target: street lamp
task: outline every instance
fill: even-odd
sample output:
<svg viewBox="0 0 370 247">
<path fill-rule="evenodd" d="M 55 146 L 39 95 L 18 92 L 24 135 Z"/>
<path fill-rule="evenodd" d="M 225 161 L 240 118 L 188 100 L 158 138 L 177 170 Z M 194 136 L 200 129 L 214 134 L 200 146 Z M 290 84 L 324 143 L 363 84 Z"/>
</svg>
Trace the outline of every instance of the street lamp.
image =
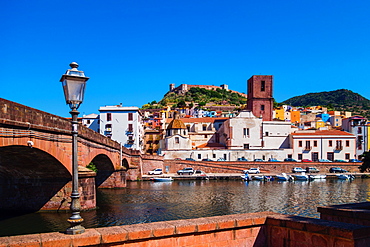
<svg viewBox="0 0 370 247">
<path fill-rule="evenodd" d="M 65 74 L 63 74 L 60 80 L 62 83 L 63 88 L 66 102 L 71 108 L 70 114 L 72 115 L 72 160 L 72 184 L 71 203 L 70 208 L 72 212 L 72 216 L 67 220 L 71 226 L 66 230 L 66 234 L 74 235 L 83 233 L 86 229 L 80 224 L 83 222 L 83 218 L 80 215 L 81 206 L 80 204 L 78 186 L 78 154 L 77 150 L 78 146 L 77 142 L 78 130 L 78 124 L 77 117 L 79 113 L 77 110 L 83 100 L 86 83 L 89 78 L 84 76 L 84 72 L 77 69 L 79 65 L 75 61 L 70 64 L 71 69 L 68 69 Z"/>
</svg>

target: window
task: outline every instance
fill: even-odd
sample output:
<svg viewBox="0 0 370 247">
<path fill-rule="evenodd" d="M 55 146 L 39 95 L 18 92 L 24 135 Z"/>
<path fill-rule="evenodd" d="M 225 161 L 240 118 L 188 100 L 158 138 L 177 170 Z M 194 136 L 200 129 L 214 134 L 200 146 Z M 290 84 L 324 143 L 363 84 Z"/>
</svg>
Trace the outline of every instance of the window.
<svg viewBox="0 0 370 247">
<path fill-rule="evenodd" d="M 311 156 L 312 161 L 318 161 L 319 153 L 317 152 L 313 152 Z"/>
<path fill-rule="evenodd" d="M 243 128 L 243 135 L 244 137 L 249 136 L 249 128 Z"/>
<path fill-rule="evenodd" d="M 328 152 L 327 155 L 327 159 L 333 161 L 334 159 L 334 153 L 332 152 Z"/>
<path fill-rule="evenodd" d="M 269 136 L 269 132 L 265 132 L 265 136 Z"/>
<path fill-rule="evenodd" d="M 350 145 L 350 141 L 348 140 L 346 140 L 346 147 L 349 147 Z"/>
<path fill-rule="evenodd" d="M 329 147 L 330 147 L 334 146 L 332 144 L 332 140 L 329 140 Z"/>
<path fill-rule="evenodd" d="M 111 121 L 112 118 L 111 113 L 107 113 L 107 121 Z"/>
<path fill-rule="evenodd" d="M 90 124 L 90 120 L 87 120 L 87 124 Z"/>
<path fill-rule="evenodd" d="M 304 142 L 300 141 L 298 143 L 298 147 L 302 147 L 302 143 Z"/>
<path fill-rule="evenodd" d="M 133 113 L 128 113 L 128 121 L 133 121 Z"/>
<path fill-rule="evenodd" d="M 302 160 L 302 154 L 298 154 L 298 160 Z"/>
<path fill-rule="evenodd" d="M 306 141 L 306 145 L 305 143 L 306 147 L 306 149 L 311 149 L 310 145 L 310 141 Z"/>
<path fill-rule="evenodd" d="M 362 134 L 362 127 L 358 127 L 358 134 Z"/>
<path fill-rule="evenodd" d="M 133 132 L 133 124 L 128 124 L 128 132 Z"/>
<path fill-rule="evenodd" d="M 175 143 L 178 144 L 179 144 L 179 137 L 175 137 Z"/>
<path fill-rule="evenodd" d="M 227 154 L 225 154 L 223 155 L 225 160 L 227 160 Z"/>
<path fill-rule="evenodd" d="M 198 154 L 198 159 L 201 159 L 201 154 Z"/>
<path fill-rule="evenodd" d="M 212 154 L 214 155 L 211 157 L 216 158 L 216 154 Z"/>
<path fill-rule="evenodd" d="M 203 126 L 203 131 L 206 131 L 207 130 L 207 126 L 208 125 L 204 124 L 203 124 L 202 128 Z"/>
<path fill-rule="evenodd" d="M 314 141 L 314 147 L 317 147 L 317 141 Z"/>
<path fill-rule="evenodd" d="M 186 127 L 188 131 L 189 133 L 190 131 L 190 125 L 186 125 Z"/>
<path fill-rule="evenodd" d="M 261 81 L 261 91 L 265 91 L 265 81 Z"/>
<path fill-rule="evenodd" d="M 261 111 L 264 111 L 265 109 L 265 105 L 261 105 Z"/>
<path fill-rule="evenodd" d="M 337 140 L 336 143 L 336 149 L 340 150 L 344 149 L 342 147 L 342 141 L 341 140 Z"/>
<path fill-rule="evenodd" d="M 244 144 L 244 149 L 249 149 L 249 144 Z"/>
<path fill-rule="evenodd" d="M 350 158 L 350 154 L 348 153 L 345 154 L 345 159 L 349 160 Z"/>
</svg>

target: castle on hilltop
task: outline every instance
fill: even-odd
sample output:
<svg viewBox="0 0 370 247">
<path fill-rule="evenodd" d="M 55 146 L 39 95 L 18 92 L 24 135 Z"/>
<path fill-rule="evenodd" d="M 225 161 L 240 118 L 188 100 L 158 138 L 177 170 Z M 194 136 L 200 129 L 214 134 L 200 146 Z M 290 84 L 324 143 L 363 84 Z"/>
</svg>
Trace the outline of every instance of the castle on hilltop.
<svg viewBox="0 0 370 247">
<path fill-rule="evenodd" d="M 227 84 L 223 84 L 219 86 L 207 85 L 197 85 L 181 84 L 180 86 L 176 87 L 175 88 L 175 84 L 171 83 L 173 84 L 169 84 L 169 92 L 173 92 L 177 94 L 184 94 L 192 88 L 196 88 L 195 87 L 199 88 L 203 88 L 209 90 L 224 89 L 228 91 L 236 93 L 244 97 L 247 97 L 247 94 L 241 93 L 237 91 L 231 90 L 228 89 L 228 85 Z"/>
</svg>

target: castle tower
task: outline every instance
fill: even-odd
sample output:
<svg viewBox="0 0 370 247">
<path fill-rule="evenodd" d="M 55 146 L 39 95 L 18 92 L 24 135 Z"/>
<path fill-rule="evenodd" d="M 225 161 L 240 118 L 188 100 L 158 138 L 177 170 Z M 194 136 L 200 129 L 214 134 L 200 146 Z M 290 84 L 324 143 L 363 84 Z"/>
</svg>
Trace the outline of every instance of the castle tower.
<svg viewBox="0 0 370 247">
<path fill-rule="evenodd" d="M 248 88 L 247 109 L 251 111 L 257 117 L 262 117 L 263 121 L 272 121 L 273 111 L 273 99 L 272 95 L 273 81 L 273 76 L 269 75 L 253 75 L 247 82 Z"/>
<path fill-rule="evenodd" d="M 172 83 L 172 84 L 169 85 L 170 89 L 170 93 L 171 92 L 174 90 L 175 86 L 176 85 Z"/>
</svg>

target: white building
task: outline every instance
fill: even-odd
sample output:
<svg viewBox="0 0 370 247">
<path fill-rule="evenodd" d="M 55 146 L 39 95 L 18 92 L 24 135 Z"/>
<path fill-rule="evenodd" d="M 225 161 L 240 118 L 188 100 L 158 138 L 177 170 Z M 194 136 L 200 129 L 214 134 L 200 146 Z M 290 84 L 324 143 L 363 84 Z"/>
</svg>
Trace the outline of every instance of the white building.
<svg viewBox="0 0 370 247">
<path fill-rule="evenodd" d="M 181 120 L 179 120 L 178 115 L 175 115 L 175 117 L 169 124 L 166 129 L 166 133 L 164 138 L 160 142 L 160 148 L 163 150 L 170 150 L 174 151 L 179 150 L 191 150 L 191 142 L 189 137 L 187 128 Z"/>
<path fill-rule="evenodd" d="M 99 133 L 109 137 L 118 142 L 122 144 L 124 147 L 135 150 L 142 150 L 143 144 L 143 134 L 144 134 L 142 122 L 141 114 L 138 107 L 125 107 L 121 105 L 117 105 L 115 106 L 110 106 L 100 107 L 99 111 L 100 113 L 100 129 Z"/>
<path fill-rule="evenodd" d="M 85 115 L 82 118 L 82 124 L 87 127 L 97 132 L 99 132 L 100 125 L 99 122 L 99 115 L 97 114 L 91 113 L 93 114 Z"/>
<path fill-rule="evenodd" d="M 305 131 L 298 131 L 290 135 L 290 144 L 292 148 L 292 153 L 288 153 L 287 156 L 297 160 L 308 159 L 313 161 L 317 161 L 318 159 L 339 160 L 347 160 L 355 158 L 356 150 L 356 138 L 354 135 L 344 131 L 334 130 L 307 130 Z"/>
</svg>

